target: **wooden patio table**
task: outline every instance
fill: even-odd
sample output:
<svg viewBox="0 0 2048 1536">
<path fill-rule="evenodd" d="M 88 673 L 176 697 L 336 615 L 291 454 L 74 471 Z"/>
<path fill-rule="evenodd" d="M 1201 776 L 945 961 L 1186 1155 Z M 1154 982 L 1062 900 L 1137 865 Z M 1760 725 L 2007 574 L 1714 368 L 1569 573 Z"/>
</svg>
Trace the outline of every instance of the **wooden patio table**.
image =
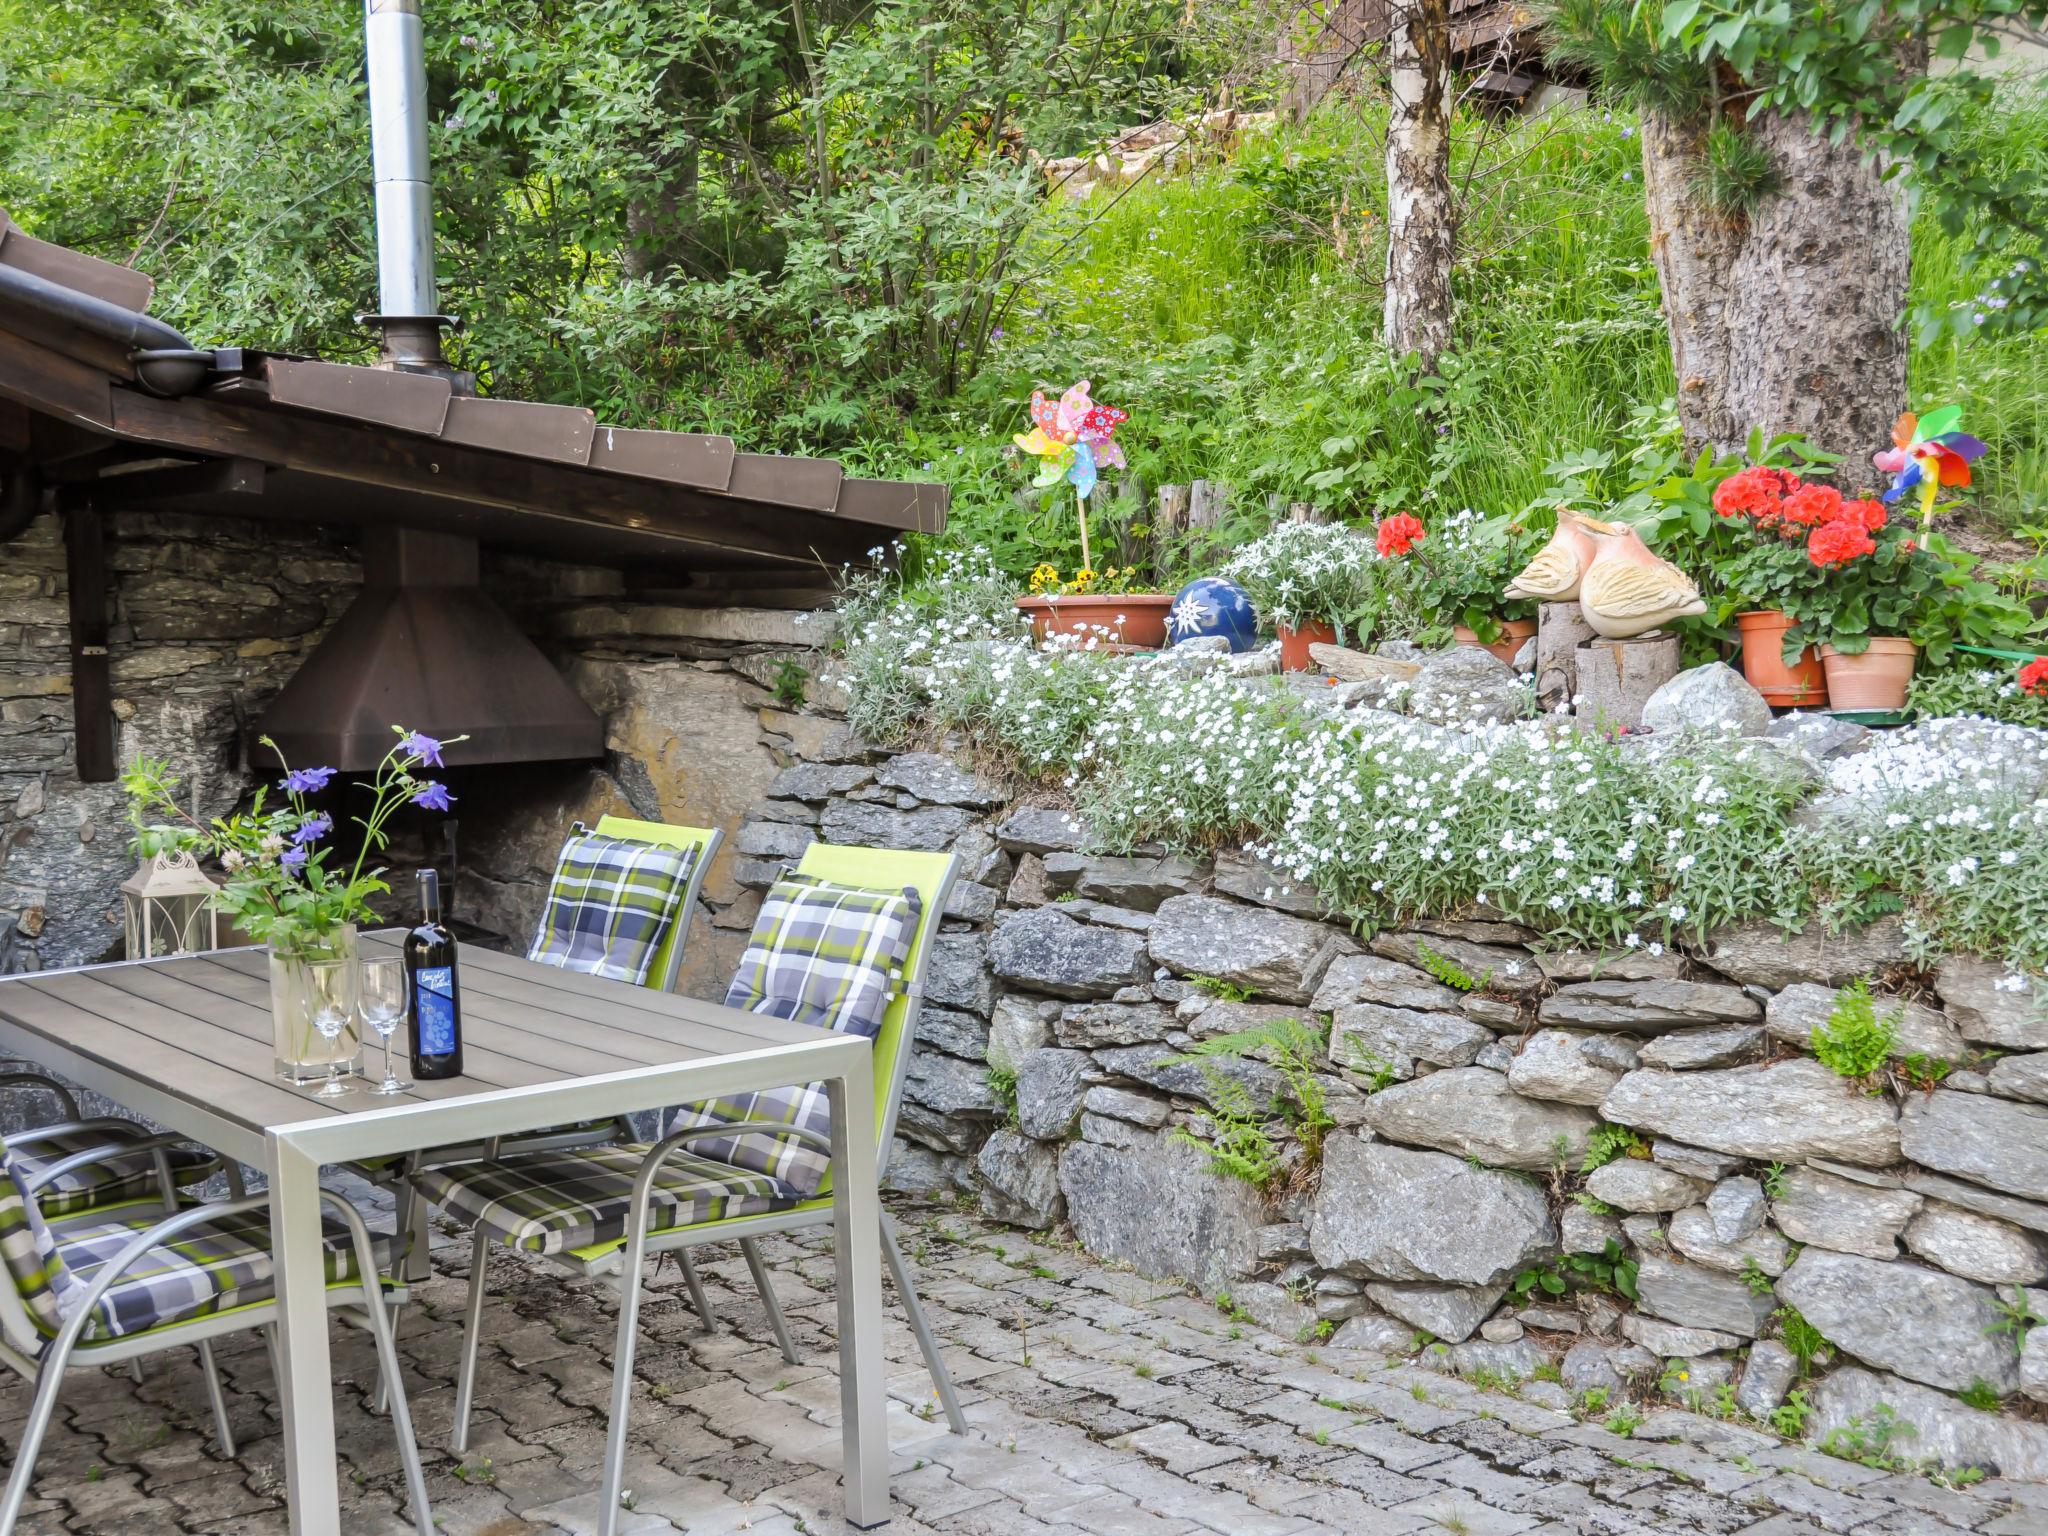
<svg viewBox="0 0 2048 1536">
<path fill-rule="evenodd" d="M 385 1097 L 359 1090 L 339 1099 L 320 1099 L 275 1077 L 266 952 L 255 948 L 0 977 L 0 1053 L 30 1060 L 267 1174 L 280 1306 L 281 1391 L 293 1536 L 339 1536 L 340 1518 L 318 1181 L 320 1167 L 787 1085 L 823 1081 L 830 1097 L 846 1518 L 865 1528 L 889 1518 L 875 1107 L 870 1043 L 865 1039 L 545 966 L 468 946 L 460 956 L 465 1075 Z M 398 933 L 365 935 L 363 955 L 396 954 Z M 381 1040 L 369 1035 L 366 1062 L 380 1067 Z"/>
</svg>

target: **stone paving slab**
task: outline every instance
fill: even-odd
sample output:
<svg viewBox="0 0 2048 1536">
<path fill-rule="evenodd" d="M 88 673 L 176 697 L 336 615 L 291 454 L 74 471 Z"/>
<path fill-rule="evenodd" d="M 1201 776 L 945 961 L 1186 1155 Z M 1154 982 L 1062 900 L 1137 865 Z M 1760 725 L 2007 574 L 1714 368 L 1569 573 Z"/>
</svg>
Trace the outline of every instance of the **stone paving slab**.
<svg viewBox="0 0 2048 1536">
<path fill-rule="evenodd" d="M 959 1384 L 971 1433 L 951 1435 L 900 1312 L 892 1309 L 886 1340 L 895 1536 L 1989 1536 L 2048 1536 L 2048 1488 L 1994 1480 L 1960 1488 L 1834 1458 L 1700 1415 L 1647 1407 L 1633 1432 L 1368 1354 L 1292 1342 L 1242 1325 L 1186 1293 L 944 1207 L 902 1206 L 905 1244 Z M 838 1404 L 829 1240 L 817 1236 L 763 1240 L 804 1363 L 781 1359 L 739 1253 L 713 1249 L 700 1263 L 717 1324 L 705 1332 L 670 1265 L 654 1273 L 637 1367 L 628 1467 L 627 1536 L 817 1536 L 846 1529 L 840 1514 Z M 468 1243 L 437 1233 L 435 1275 L 405 1314 L 400 1342 L 438 1525 L 449 1536 L 579 1536 L 594 1531 L 614 1323 L 609 1294 L 508 1254 L 495 1253 L 471 1451 L 447 1453 Z M 26 1536 L 281 1536 L 285 1529 L 276 1389 L 261 1341 L 241 1336 L 219 1346 L 240 1455 L 217 1454 L 201 1376 L 189 1355 L 157 1359 L 140 1385 L 118 1371 L 73 1373 L 19 1530 Z M 337 1329 L 335 1397 L 346 1529 L 354 1536 L 405 1536 L 402 1483 L 387 1422 L 367 1410 L 376 1374 L 366 1335 Z M 0 1439 L 14 1443 L 28 1408 L 26 1384 L 0 1386 Z"/>
</svg>

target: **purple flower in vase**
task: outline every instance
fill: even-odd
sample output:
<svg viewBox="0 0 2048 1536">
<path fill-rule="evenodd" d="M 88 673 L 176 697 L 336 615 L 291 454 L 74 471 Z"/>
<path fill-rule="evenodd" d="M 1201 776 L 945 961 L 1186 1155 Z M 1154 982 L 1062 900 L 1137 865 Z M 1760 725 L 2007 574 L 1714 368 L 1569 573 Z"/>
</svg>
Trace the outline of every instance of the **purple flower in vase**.
<svg viewBox="0 0 2048 1536">
<path fill-rule="evenodd" d="M 431 811 L 445 812 L 451 809 L 453 799 L 445 785 L 437 781 L 427 781 L 411 796 L 413 803 Z"/>
<path fill-rule="evenodd" d="M 322 811 L 309 816 L 303 820 L 293 834 L 294 845 L 306 845 L 317 841 L 329 834 L 333 826 L 332 817 Z"/>
<path fill-rule="evenodd" d="M 325 790 L 337 771 L 330 767 L 316 767 L 289 771 L 282 785 L 288 793 L 299 795 L 314 793 Z"/>
<path fill-rule="evenodd" d="M 401 741 L 401 748 L 407 755 L 418 758 L 423 764 L 437 768 L 444 766 L 442 755 L 442 742 L 416 730 L 405 733 Z"/>
</svg>

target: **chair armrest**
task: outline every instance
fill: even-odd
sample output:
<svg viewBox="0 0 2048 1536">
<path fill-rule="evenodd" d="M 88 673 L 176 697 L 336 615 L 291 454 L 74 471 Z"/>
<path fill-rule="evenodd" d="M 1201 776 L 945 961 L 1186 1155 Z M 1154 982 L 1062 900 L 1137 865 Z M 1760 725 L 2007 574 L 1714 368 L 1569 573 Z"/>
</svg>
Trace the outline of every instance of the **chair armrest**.
<svg viewBox="0 0 2048 1536">
<path fill-rule="evenodd" d="M 799 1127 L 773 1121 L 751 1121 L 694 1127 L 672 1133 L 657 1144 L 657 1149 L 683 1145 L 689 1141 L 704 1138 L 759 1133 L 772 1133 L 792 1138 L 830 1154 L 832 1150 L 830 1138 L 822 1133 L 806 1127 Z"/>
<path fill-rule="evenodd" d="M 29 1071 L 9 1070 L 0 1073 L 0 1088 L 12 1086 L 24 1086 L 48 1091 L 58 1099 L 68 1120 L 78 1120 L 80 1111 L 75 1097 L 65 1085 L 42 1073 Z"/>
<path fill-rule="evenodd" d="M 162 1163 L 165 1177 L 169 1177 L 168 1162 L 160 1156 L 163 1150 L 171 1146 L 184 1144 L 185 1138 L 175 1133 L 163 1133 L 130 1140 L 119 1141 L 81 1150 L 63 1158 L 43 1169 L 28 1181 L 27 1193 L 35 1194 L 58 1178 L 71 1171 L 120 1156 L 143 1152 L 157 1154 L 157 1160 Z"/>
<path fill-rule="evenodd" d="M 143 1137 L 149 1134 L 144 1126 L 120 1117 L 91 1117 L 68 1120 L 9 1134 L 7 1140 L 11 1146 L 27 1146 L 63 1135 L 86 1131 L 101 1132 L 111 1136 Z"/>
</svg>

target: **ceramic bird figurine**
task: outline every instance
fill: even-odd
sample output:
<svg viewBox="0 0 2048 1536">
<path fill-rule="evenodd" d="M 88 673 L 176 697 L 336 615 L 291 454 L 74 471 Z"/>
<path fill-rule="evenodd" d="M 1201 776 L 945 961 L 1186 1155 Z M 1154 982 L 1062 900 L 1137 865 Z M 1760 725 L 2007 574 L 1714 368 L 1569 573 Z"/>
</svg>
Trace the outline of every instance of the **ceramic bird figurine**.
<svg viewBox="0 0 2048 1536">
<path fill-rule="evenodd" d="M 1560 507 L 1557 513 L 1557 525 L 1553 536 L 1506 588 L 1503 595 L 1509 599 L 1532 599 L 1548 602 L 1563 602 L 1578 599 L 1582 577 L 1597 553 L 1598 537 L 1616 532 L 1619 525 L 1587 519 Z"/>
<path fill-rule="evenodd" d="M 1613 531 L 1597 536 L 1597 549 L 1579 584 L 1579 602 L 1588 626 L 1607 640 L 1637 637 L 1677 619 L 1704 613 L 1706 607 L 1695 584 L 1683 571 L 1652 553 L 1631 526 L 1611 524 Z"/>
</svg>

